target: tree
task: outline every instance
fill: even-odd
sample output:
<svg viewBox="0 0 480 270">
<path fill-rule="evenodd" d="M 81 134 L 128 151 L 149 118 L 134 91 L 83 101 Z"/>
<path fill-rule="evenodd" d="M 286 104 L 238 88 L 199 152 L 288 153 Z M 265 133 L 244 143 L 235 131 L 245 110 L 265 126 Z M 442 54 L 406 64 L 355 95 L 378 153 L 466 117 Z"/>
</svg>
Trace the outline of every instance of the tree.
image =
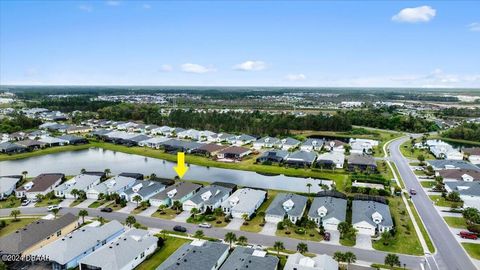
<svg viewBox="0 0 480 270">
<path fill-rule="evenodd" d="M 401 263 L 399 259 L 398 255 L 394 254 L 387 254 L 385 258 L 385 264 L 389 266 L 393 269 L 393 266 L 401 266 Z"/>
<path fill-rule="evenodd" d="M 80 218 L 81 216 L 82 220 L 82 223 L 86 223 L 85 222 L 84 220 L 85 216 L 88 216 L 88 211 L 84 209 L 80 210 L 78 214 Z"/>
<path fill-rule="evenodd" d="M 38 193 L 35 197 L 39 203 L 40 202 L 44 199 L 45 196 L 44 195 L 39 193 L 39 195 Z"/>
<path fill-rule="evenodd" d="M 351 263 L 355 263 L 356 261 L 356 255 L 354 253 L 350 252 L 346 252 L 344 255 L 344 260 L 347 264 L 347 270 L 348 270 L 349 266 Z"/>
<path fill-rule="evenodd" d="M 55 208 L 53 209 L 52 210 L 53 215 L 54 213 L 54 215 L 55 220 L 60 209 L 59 208 Z"/>
<path fill-rule="evenodd" d="M 343 253 L 339 251 L 338 251 L 334 253 L 333 258 L 333 259 L 339 263 L 344 261 L 344 253 Z"/>
<path fill-rule="evenodd" d="M 84 169 L 83 167 L 80 171 L 81 174 L 84 174 L 86 171 L 85 167 Z"/>
<path fill-rule="evenodd" d="M 98 198 L 98 200 L 103 200 L 105 198 L 105 194 L 103 193 L 99 193 Z"/>
<path fill-rule="evenodd" d="M 28 173 L 28 171 L 22 171 L 23 180 L 26 180 Z"/>
<path fill-rule="evenodd" d="M 21 211 L 17 209 L 15 209 L 11 211 L 10 216 L 14 217 L 15 222 L 16 221 L 18 220 L 17 217 L 17 216 L 21 214 Z"/>
<path fill-rule="evenodd" d="M 201 213 L 200 212 L 197 208 L 192 208 L 190 212 L 194 217 L 195 218 L 197 214 Z"/>
<path fill-rule="evenodd" d="M 257 215 L 260 217 L 262 217 L 262 222 L 263 224 L 266 223 L 265 219 L 266 213 L 263 211 L 259 211 Z"/>
<path fill-rule="evenodd" d="M 383 242 L 384 245 L 388 245 L 393 238 L 393 236 L 391 232 L 390 231 L 386 231 L 381 234 L 381 238 Z"/>
<path fill-rule="evenodd" d="M 222 211 L 221 207 L 219 207 L 215 209 L 214 210 L 213 212 L 215 216 L 222 216 L 223 214 L 223 209 Z"/>
<path fill-rule="evenodd" d="M 279 241 L 277 241 L 273 244 L 275 245 L 273 246 L 276 251 L 277 251 L 277 255 L 279 255 L 279 252 L 284 249 L 284 245 L 283 242 Z"/>
<path fill-rule="evenodd" d="M 204 232 L 201 230 L 197 230 L 194 235 L 194 237 L 200 239 L 204 237 Z"/>
<path fill-rule="evenodd" d="M 458 192 L 454 191 L 449 193 L 448 194 L 446 199 L 450 201 L 456 202 L 460 202 L 461 201 L 460 194 Z"/>
<path fill-rule="evenodd" d="M 156 178 L 156 174 L 154 173 L 153 173 L 150 175 L 150 179 L 155 179 Z"/>
<path fill-rule="evenodd" d="M 232 248 L 232 243 L 236 241 L 237 239 L 236 235 L 232 232 L 228 232 L 225 236 L 225 239 L 224 240 L 229 243 L 230 248 Z"/>
<path fill-rule="evenodd" d="M 72 189 L 70 193 L 73 195 L 75 200 L 76 200 L 78 195 L 79 195 L 79 190 L 77 189 Z"/>
<path fill-rule="evenodd" d="M 308 194 L 310 195 L 310 192 L 312 185 L 311 183 L 307 183 L 306 186 L 308 190 Z"/>
<path fill-rule="evenodd" d="M 100 215 L 97 219 L 100 223 L 102 225 L 106 222 L 105 218 L 101 216 Z"/>
<path fill-rule="evenodd" d="M 160 213 L 163 213 L 161 214 L 165 213 L 165 208 L 166 210 L 167 206 L 163 204 L 161 205 L 160 205 L 158 209 L 159 209 Z"/>
<path fill-rule="evenodd" d="M 341 237 L 345 236 L 347 234 L 351 231 L 351 225 L 349 223 L 345 222 L 340 222 L 337 227 L 337 228 L 340 233 Z"/>
<path fill-rule="evenodd" d="M 137 209 L 139 205 L 139 204 L 142 200 L 142 197 L 138 195 L 135 195 L 132 199 L 133 201 L 137 203 Z"/>
<path fill-rule="evenodd" d="M 239 236 L 237 240 L 238 242 L 238 244 L 242 245 L 246 245 L 248 241 L 247 237 L 243 236 Z"/>
<path fill-rule="evenodd" d="M 480 224 L 480 212 L 478 209 L 471 207 L 469 207 L 465 209 L 462 214 L 465 219 L 466 219 L 468 223 Z"/>
<path fill-rule="evenodd" d="M 245 225 L 247 222 L 248 224 L 249 216 L 247 213 L 243 213 L 245 214 L 241 214 L 243 215 L 241 216 L 244 221 Z"/>
<path fill-rule="evenodd" d="M 131 229 L 132 225 L 133 225 L 137 222 L 136 221 L 135 217 L 130 215 L 130 216 L 127 217 L 125 222 L 127 226 L 129 226 Z"/>
<path fill-rule="evenodd" d="M 425 159 L 424 155 L 420 154 L 417 158 L 420 163 L 420 165 L 423 165 L 425 160 Z"/>
<path fill-rule="evenodd" d="M 302 254 L 303 254 L 307 252 L 308 252 L 308 245 L 306 243 L 302 242 L 300 242 L 297 246 L 297 251 L 301 253 Z"/>
<path fill-rule="evenodd" d="M 173 206 L 172 204 L 172 209 L 176 210 L 177 212 L 177 213 L 181 211 L 182 207 L 182 203 L 179 201 L 174 201 Z"/>
<path fill-rule="evenodd" d="M 104 172 L 106 176 L 107 178 L 111 172 L 112 171 L 108 168 L 107 167 L 104 171 Z"/>
</svg>

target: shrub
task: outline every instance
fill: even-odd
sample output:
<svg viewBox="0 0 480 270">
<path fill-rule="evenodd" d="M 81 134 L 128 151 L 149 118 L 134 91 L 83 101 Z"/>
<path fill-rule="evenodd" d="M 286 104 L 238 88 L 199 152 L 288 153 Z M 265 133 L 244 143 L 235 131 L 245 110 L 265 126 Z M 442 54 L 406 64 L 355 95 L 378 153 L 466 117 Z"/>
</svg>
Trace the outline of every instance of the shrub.
<svg viewBox="0 0 480 270">
<path fill-rule="evenodd" d="M 205 215 L 205 220 L 208 221 L 212 221 L 216 220 L 216 217 L 212 215 L 207 215 L 206 217 Z"/>
<path fill-rule="evenodd" d="M 284 230 L 285 226 L 283 222 L 278 222 L 277 225 L 277 230 Z"/>
<path fill-rule="evenodd" d="M 480 234 L 480 224 L 471 224 L 473 225 L 468 225 L 467 228 L 470 232 L 474 232 L 475 233 Z"/>
<path fill-rule="evenodd" d="M 306 233 L 305 229 L 300 227 L 295 229 L 295 233 L 299 234 L 303 234 L 302 235 Z"/>
</svg>

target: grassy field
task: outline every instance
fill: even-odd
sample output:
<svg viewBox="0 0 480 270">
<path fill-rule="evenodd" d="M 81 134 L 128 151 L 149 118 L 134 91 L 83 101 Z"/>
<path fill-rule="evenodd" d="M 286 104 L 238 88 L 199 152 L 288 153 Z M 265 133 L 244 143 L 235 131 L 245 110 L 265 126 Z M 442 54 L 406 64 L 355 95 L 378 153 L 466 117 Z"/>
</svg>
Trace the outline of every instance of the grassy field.
<svg viewBox="0 0 480 270">
<path fill-rule="evenodd" d="M 170 220 L 176 217 L 177 216 L 176 211 L 169 208 L 167 208 L 163 210 L 164 214 L 162 214 L 158 211 L 154 212 L 151 216 L 157 218 L 168 219 Z"/>
<path fill-rule="evenodd" d="M 113 211 L 115 211 L 119 210 L 123 208 L 121 205 L 114 202 L 112 202 L 104 207 L 108 208 L 112 208 Z"/>
<path fill-rule="evenodd" d="M 409 199 L 408 201 L 409 205 L 417 224 L 418 224 L 420 230 L 422 234 L 427 246 L 430 253 L 434 253 L 435 252 L 435 248 L 421 219 L 413 204 Z"/>
<path fill-rule="evenodd" d="M 428 149 L 422 149 L 414 148 L 414 152 L 412 153 L 411 151 L 412 147 L 411 140 L 408 140 L 401 145 L 400 146 L 400 150 L 403 155 L 407 158 L 413 159 L 417 160 L 417 159 L 419 155 L 423 155 L 424 156 L 426 160 L 432 159 L 436 158 L 430 153 Z M 418 139 L 417 142 L 419 142 Z"/>
<path fill-rule="evenodd" d="M 435 202 L 435 205 L 442 207 L 452 207 L 450 208 L 461 207 L 463 204 L 463 202 L 456 202 L 448 201 L 440 195 L 429 195 L 430 199 L 434 202 Z"/>
<path fill-rule="evenodd" d="M 5 236 L 30 223 L 38 219 L 36 218 L 20 218 L 16 221 L 13 220 L 13 218 L 9 219 L 2 219 L 6 221 L 6 227 L 0 230 L 0 237 L 1 237 Z"/>
<path fill-rule="evenodd" d="M 15 154 L 11 155 L 5 154 L 0 154 L 0 161 L 13 160 L 21 159 L 50 154 L 68 151 L 75 151 L 80 150 L 87 149 L 92 146 L 89 144 L 86 144 L 82 145 L 76 145 L 60 146 L 48 148 L 43 149 L 30 152 Z"/>
<path fill-rule="evenodd" d="M 419 183 L 423 186 L 421 187 L 430 188 L 431 188 L 435 186 L 436 184 L 436 182 L 434 181 L 422 181 Z"/>
<path fill-rule="evenodd" d="M 465 229 L 467 228 L 467 224 L 464 218 L 462 217 L 443 217 L 446 222 L 450 227 L 454 228 Z"/>
<path fill-rule="evenodd" d="M 52 205 L 57 205 L 59 204 L 64 200 L 60 198 L 54 198 L 52 199 L 44 199 L 41 201 L 36 203 L 35 206 L 36 207 L 46 207 Z"/>
<path fill-rule="evenodd" d="M 98 200 L 94 202 L 89 205 L 88 208 L 97 208 L 106 203 L 108 202 L 104 200 Z"/>
<path fill-rule="evenodd" d="M 220 216 L 216 216 L 213 214 L 211 215 L 215 217 L 215 220 L 209 221 L 206 220 L 206 216 L 208 215 L 202 214 L 198 214 L 194 217 L 191 217 L 187 219 L 187 222 L 190 223 L 196 224 L 207 223 L 211 224 L 214 227 L 224 227 L 229 224 L 226 222 L 225 221 L 225 217 L 224 215 Z"/>
<path fill-rule="evenodd" d="M 180 238 L 170 237 L 166 237 L 164 244 L 164 246 L 160 248 L 146 260 L 134 269 L 139 270 L 147 270 L 154 269 L 162 263 L 172 254 L 179 248 L 184 244 L 190 242 L 189 240 Z"/>
<path fill-rule="evenodd" d="M 69 207 L 73 207 L 81 203 L 87 199 L 77 199 L 75 200 L 71 203 Z"/>
<path fill-rule="evenodd" d="M 8 199 L 0 201 L 0 209 L 5 208 L 15 208 L 20 206 L 21 204 L 21 203 L 20 199 L 14 197 L 13 196 L 14 200 L 10 199 L 11 197 L 8 198 Z"/>
<path fill-rule="evenodd" d="M 319 233 L 319 232 L 314 229 L 307 229 L 304 234 L 299 234 L 295 232 L 295 230 L 296 226 L 294 226 L 288 230 L 291 234 L 286 234 L 287 230 L 286 229 L 282 230 L 277 230 L 276 232 L 276 236 L 283 237 L 296 238 L 294 239 L 305 240 L 314 241 L 318 242 L 323 240 L 323 238 Z"/>
<path fill-rule="evenodd" d="M 462 245 L 470 256 L 475 259 L 480 260 L 480 244 L 474 243 L 462 243 Z"/>
<path fill-rule="evenodd" d="M 250 232 L 254 232 L 256 233 L 261 231 L 263 227 L 259 226 L 263 221 L 263 217 L 261 217 L 257 215 L 249 221 L 248 220 L 249 225 L 242 225 L 239 230 Z M 257 211 L 257 213 L 266 211 L 268 207 L 271 203 L 278 192 L 274 190 L 269 190 L 268 193 L 268 197 L 266 201 L 261 205 Z"/>
</svg>

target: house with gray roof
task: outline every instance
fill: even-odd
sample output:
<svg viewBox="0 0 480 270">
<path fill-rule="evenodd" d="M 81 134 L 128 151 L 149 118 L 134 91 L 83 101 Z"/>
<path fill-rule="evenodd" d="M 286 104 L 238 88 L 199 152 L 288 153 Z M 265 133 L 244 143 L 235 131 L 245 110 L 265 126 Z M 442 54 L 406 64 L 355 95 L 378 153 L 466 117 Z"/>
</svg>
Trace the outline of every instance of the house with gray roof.
<svg viewBox="0 0 480 270">
<path fill-rule="evenodd" d="M 281 163 L 289 156 L 289 152 L 284 150 L 269 150 L 264 152 L 255 160 L 260 163 L 267 162 L 277 163 Z"/>
<path fill-rule="evenodd" d="M 463 207 L 466 208 L 471 207 L 480 210 L 480 182 L 476 181 L 472 182 L 462 181 L 456 182 L 445 182 L 445 188 L 447 192 L 459 192 L 460 198 L 464 203 Z"/>
<path fill-rule="evenodd" d="M 237 190 L 225 201 L 221 205 L 222 209 L 226 215 L 230 215 L 234 218 L 241 218 L 245 213 L 249 218 L 259 208 L 261 204 L 265 201 L 267 193 L 262 190 L 253 189 L 249 188 L 243 188 Z"/>
<path fill-rule="evenodd" d="M 0 200 L 4 200 L 5 199 L 13 193 L 16 187 L 17 183 L 21 181 L 23 177 L 20 175 L 12 175 L 10 176 L 0 176 Z"/>
<path fill-rule="evenodd" d="M 158 149 L 161 147 L 162 143 L 167 141 L 170 140 L 169 138 L 165 137 L 155 137 L 139 142 L 138 145 L 140 146 L 154 148 Z"/>
<path fill-rule="evenodd" d="M 359 170 L 362 171 L 370 170 L 371 171 L 375 171 L 377 170 L 377 166 L 375 158 L 369 155 L 359 154 L 351 154 L 347 159 L 348 169 L 351 171 Z"/>
<path fill-rule="evenodd" d="M 37 141 L 39 141 L 50 147 L 55 146 L 60 146 L 67 145 L 69 141 L 49 136 L 46 136 L 41 138 Z"/>
<path fill-rule="evenodd" d="M 237 146 L 242 146 L 253 142 L 256 141 L 256 138 L 252 136 L 244 134 L 240 135 L 239 135 L 228 138 L 227 141 L 229 143 L 232 145 Z"/>
<path fill-rule="evenodd" d="M 64 140 L 68 142 L 68 144 L 73 145 L 87 143 L 89 142 L 84 138 L 79 136 L 71 135 L 66 134 L 68 135 L 64 135 L 57 137 L 60 139 Z"/>
<path fill-rule="evenodd" d="M 178 138 L 182 139 L 186 139 L 199 140 L 200 138 L 200 131 L 199 131 L 195 129 L 189 129 L 178 133 L 177 136 Z"/>
<path fill-rule="evenodd" d="M 76 195 L 72 194 L 72 190 L 82 191 L 86 192 L 94 186 L 100 183 L 102 178 L 102 175 L 86 174 L 80 174 L 71 179 L 70 179 L 58 186 L 54 189 L 55 193 L 55 196 L 60 197 L 64 197 L 70 199 L 76 198 Z"/>
<path fill-rule="evenodd" d="M 120 269 L 125 270 L 129 270 L 133 269 L 145 260 L 150 255 L 154 253 L 157 247 L 158 238 L 150 234 L 147 230 L 135 229 L 131 229 L 105 245 L 81 259 L 79 261 L 80 270 L 96 269 L 107 270 L 116 270 Z"/>
<path fill-rule="evenodd" d="M 0 143 L 0 153 L 4 153 L 8 154 L 25 152 L 27 149 L 25 146 L 17 144 L 10 142 L 2 142 L 4 143 Z"/>
<path fill-rule="evenodd" d="M 263 137 L 253 142 L 253 148 L 258 150 L 264 148 L 273 148 L 275 144 L 279 142 L 280 140 L 277 138 L 270 137 L 266 136 L 268 137 Z"/>
<path fill-rule="evenodd" d="M 150 198 L 150 202 L 152 206 L 157 206 L 163 205 L 172 206 L 175 201 L 178 201 L 183 204 L 187 200 L 193 196 L 202 186 L 198 184 L 192 183 L 193 182 L 180 181 L 168 187 L 159 193 Z"/>
<path fill-rule="evenodd" d="M 150 130 L 150 133 L 156 135 L 165 135 L 173 130 L 174 129 L 168 126 L 162 126 L 160 127 L 154 128 Z"/>
<path fill-rule="evenodd" d="M 299 253 L 289 255 L 284 267 L 284 270 L 338 270 L 339 266 L 338 262 L 333 259 L 332 257 L 325 254 L 319 255 L 314 256 L 316 257 L 308 257 L 303 255 Z"/>
<path fill-rule="evenodd" d="M 234 139 L 235 135 L 234 135 L 227 133 L 216 133 L 218 134 L 214 134 L 208 137 L 207 140 L 209 142 L 226 142 L 231 139 Z"/>
<path fill-rule="evenodd" d="M 29 150 L 36 150 L 45 147 L 46 144 L 42 142 L 35 140 L 30 139 L 26 139 L 26 140 L 19 141 L 14 144 L 16 144 L 24 147 L 28 149 Z"/>
<path fill-rule="evenodd" d="M 300 150 L 305 151 L 320 151 L 322 148 L 324 144 L 324 140 L 322 139 L 310 138 L 301 144 L 300 149 Z"/>
<path fill-rule="evenodd" d="M 237 246 L 227 259 L 220 269 L 221 270 L 276 270 L 278 266 L 279 262 L 278 257 L 272 255 L 268 255 L 266 251 L 243 247 L 241 246 Z"/>
<path fill-rule="evenodd" d="M 290 137 L 288 137 L 280 140 L 274 144 L 274 147 L 277 148 L 287 151 L 295 148 L 299 146 L 301 143 L 300 141 Z"/>
<path fill-rule="evenodd" d="M 229 255 L 229 245 L 217 242 L 202 240 L 195 240 L 190 243 L 186 243 L 178 249 L 159 266 L 155 270 L 186 270 L 199 269 L 218 270 Z"/>
<path fill-rule="evenodd" d="M 0 239 L 0 254 L 5 254 L 28 255 L 37 249 L 69 233 L 78 227 L 77 217 L 70 213 L 68 213 L 60 217 L 52 220 L 41 219 L 33 222 L 1 238 Z"/>
<path fill-rule="evenodd" d="M 447 160 L 428 160 L 427 162 L 435 171 L 439 170 L 458 169 L 472 170 L 476 171 L 480 171 L 480 167 L 477 166 L 467 161 L 461 160 L 451 160 L 445 159 Z"/>
<path fill-rule="evenodd" d="M 135 178 L 129 177 L 120 176 L 116 176 L 98 184 L 94 186 L 86 192 L 87 198 L 92 199 L 98 199 L 99 194 L 111 195 L 115 193 L 119 194 L 124 191 L 132 187 L 136 180 Z"/>
<path fill-rule="evenodd" d="M 191 152 L 196 150 L 202 146 L 203 144 L 195 142 L 190 141 L 186 141 L 174 139 L 170 139 L 170 140 L 162 142 L 161 145 L 165 150 L 167 152 L 180 152 L 191 153 Z"/>
<path fill-rule="evenodd" d="M 377 234 L 380 234 L 393 228 L 393 222 L 389 208 L 390 207 L 386 204 L 370 200 L 353 200 L 352 205 L 352 225 L 359 233 L 373 236 Z"/>
<path fill-rule="evenodd" d="M 197 193 L 190 198 L 183 202 L 183 211 L 190 211 L 194 208 L 198 209 L 202 213 L 208 210 L 212 211 L 217 208 L 221 206 L 221 203 L 225 201 L 230 195 L 233 189 L 226 187 L 212 184 L 212 185 L 201 188 Z"/>
<path fill-rule="evenodd" d="M 278 193 L 267 209 L 265 213 L 265 219 L 267 222 L 276 223 L 283 221 L 287 217 L 292 223 L 296 223 L 302 217 L 307 205 L 307 198 L 303 196 L 291 193 Z"/>
<path fill-rule="evenodd" d="M 326 168 L 333 169 L 337 168 L 340 169 L 344 167 L 345 159 L 345 155 L 341 152 L 332 152 L 334 151 L 325 153 L 319 155 L 317 159 L 317 165 L 321 168 Z"/>
<path fill-rule="evenodd" d="M 299 150 L 301 151 L 296 151 L 292 153 L 286 158 L 285 163 L 288 165 L 296 167 L 309 167 L 313 164 L 317 157 L 317 155 L 315 152 L 311 152 L 303 151 Z"/>
<path fill-rule="evenodd" d="M 114 220 L 101 226 L 96 227 L 90 226 L 84 226 L 66 235 L 61 238 L 38 249 L 31 254 L 33 256 L 41 256 L 49 259 L 53 269 L 61 270 L 74 268 L 78 266 L 80 260 L 120 235 L 124 232 L 124 228 L 122 224 L 116 220 Z"/>
<path fill-rule="evenodd" d="M 120 193 L 120 196 L 128 201 L 136 202 L 132 199 L 139 195 L 142 201 L 148 201 L 152 197 L 165 189 L 165 185 L 155 181 L 141 180 L 136 180 L 133 186 Z"/>
<path fill-rule="evenodd" d="M 315 197 L 310 207 L 308 214 L 308 219 L 314 221 L 318 226 L 323 225 L 324 229 L 329 230 L 337 230 L 338 223 L 346 221 L 347 203 L 346 199 L 329 196 L 322 197 Z"/>
</svg>

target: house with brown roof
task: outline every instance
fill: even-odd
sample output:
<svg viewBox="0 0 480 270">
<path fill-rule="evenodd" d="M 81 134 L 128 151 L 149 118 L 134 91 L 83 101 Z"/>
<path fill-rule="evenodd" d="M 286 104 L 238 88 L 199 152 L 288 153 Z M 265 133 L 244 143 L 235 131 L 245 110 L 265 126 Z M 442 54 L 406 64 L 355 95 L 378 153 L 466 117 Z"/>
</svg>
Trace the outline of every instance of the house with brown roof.
<svg viewBox="0 0 480 270">
<path fill-rule="evenodd" d="M 60 173 L 48 173 L 46 174 L 41 174 L 39 175 L 31 181 L 26 183 L 21 187 L 16 190 L 16 197 L 20 198 L 25 197 L 29 199 L 35 199 L 38 194 L 45 195 L 50 192 L 54 190 L 54 188 L 60 184 L 65 177 L 65 175 Z"/>
<path fill-rule="evenodd" d="M 229 147 L 230 146 L 217 144 L 211 143 L 208 144 L 205 144 L 198 148 L 199 149 L 194 150 L 195 153 L 207 156 L 216 156 L 220 151 L 225 149 Z"/>
<path fill-rule="evenodd" d="M 465 148 L 462 150 L 464 154 L 466 154 L 467 155 L 470 162 L 474 164 L 480 164 L 480 147 L 474 147 L 470 148 Z"/>
<path fill-rule="evenodd" d="M 222 150 L 217 153 L 217 158 L 221 159 L 225 159 L 238 160 L 250 154 L 251 154 L 251 150 L 247 148 L 236 146 L 232 146 Z"/>
<path fill-rule="evenodd" d="M 478 171 L 466 169 L 452 169 L 450 170 L 441 170 L 436 172 L 436 176 L 440 176 L 442 177 L 444 182 L 459 181 L 465 181 L 469 182 L 476 181 L 480 181 L 480 172 Z"/>
<path fill-rule="evenodd" d="M 27 140 L 22 140 L 15 143 L 26 148 L 29 150 L 34 150 L 42 148 L 46 146 L 46 143 L 35 140 L 29 139 L 25 139 Z"/>
</svg>

